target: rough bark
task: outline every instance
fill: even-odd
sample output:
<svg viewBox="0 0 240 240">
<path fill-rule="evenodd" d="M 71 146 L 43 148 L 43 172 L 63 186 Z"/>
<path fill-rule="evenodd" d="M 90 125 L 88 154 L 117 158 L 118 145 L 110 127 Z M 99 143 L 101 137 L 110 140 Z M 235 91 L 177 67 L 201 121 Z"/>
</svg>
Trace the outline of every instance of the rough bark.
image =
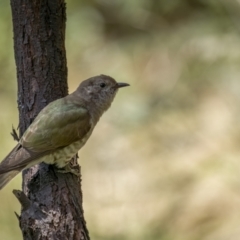
<svg viewBox="0 0 240 240">
<path fill-rule="evenodd" d="M 14 44 L 15 58 L 17 70 L 18 92 L 19 123 L 20 135 L 21 136 L 42 108 L 46 106 L 49 102 L 66 95 L 68 91 L 67 82 L 67 72 L 65 46 L 65 36 L 66 6 L 64 0 L 11 0 L 14 38 Z M 24 171 L 23 176 L 23 191 L 14 190 L 14 193 L 20 202 L 22 206 L 21 216 L 19 216 L 19 222 L 23 235 L 23 239 L 75 239 L 89 239 L 88 233 L 83 214 L 82 204 L 81 179 L 71 174 L 62 174 L 55 171 L 53 167 L 45 164 L 41 164 Z M 79 169 L 76 159 L 72 159 L 72 165 Z"/>
</svg>

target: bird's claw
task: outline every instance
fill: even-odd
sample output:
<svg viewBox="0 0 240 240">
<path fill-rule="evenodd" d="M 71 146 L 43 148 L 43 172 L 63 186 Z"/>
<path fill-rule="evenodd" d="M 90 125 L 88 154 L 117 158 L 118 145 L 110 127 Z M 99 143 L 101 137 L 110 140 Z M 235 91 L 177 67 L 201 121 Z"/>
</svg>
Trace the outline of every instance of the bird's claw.
<svg viewBox="0 0 240 240">
<path fill-rule="evenodd" d="M 60 173 L 71 173 L 79 177 L 80 175 L 79 170 L 75 168 L 71 168 L 71 167 L 68 163 L 65 167 L 60 169 L 58 167 L 56 171 Z"/>
</svg>

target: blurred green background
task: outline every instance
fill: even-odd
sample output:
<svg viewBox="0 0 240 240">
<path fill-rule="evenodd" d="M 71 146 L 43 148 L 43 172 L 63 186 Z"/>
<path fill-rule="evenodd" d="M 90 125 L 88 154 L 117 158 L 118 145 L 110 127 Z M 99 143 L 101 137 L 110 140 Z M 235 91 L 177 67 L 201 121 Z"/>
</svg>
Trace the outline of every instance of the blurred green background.
<svg viewBox="0 0 240 240">
<path fill-rule="evenodd" d="M 119 81 L 131 83 L 131 87 L 120 90 L 111 108 L 102 118 L 86 146 L 79 152 L 82 171 L 85 216 L 92 240 L 101 240 L 239 240 L 240 232 L 240 58 L 240 2 L 236 0 L 130 0 L 67 0 L 67 27 L 66 44 L 69 74 L 69 89 L 71 93 L 83 79 L 100 74 L 107 74 Z M 16 77 L 13 50 L 10 2 L 5 0 L 0 2 L 0 129 L 0 160 L 4 157 L 15 144 L 10 135 L 12 124 L 17 127 L 18 123 Z M 21 176 L 17 176 L 0 194 L 0 240 L 22 239 L 14 211 L 19 212 L 21 207 L 11 191 L 21 186 Z"/>
</svg>

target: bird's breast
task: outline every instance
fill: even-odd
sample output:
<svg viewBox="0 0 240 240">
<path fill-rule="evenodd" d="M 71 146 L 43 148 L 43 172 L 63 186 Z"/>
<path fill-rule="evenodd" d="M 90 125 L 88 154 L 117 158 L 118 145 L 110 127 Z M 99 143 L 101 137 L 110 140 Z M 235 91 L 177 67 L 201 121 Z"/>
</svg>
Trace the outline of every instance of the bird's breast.
<svg viewBox="0 0 240 240">
<path fill-rule="evenodd" d="M 85 135 L 85 137 L 65 147 L 59 149 L 44 157 L 42 160 L 43 161 L 48 164 L 55 164 L 58 168 L 62 168 L 66 166 L 68 163 L 82 147 L 87 141 L 92 131 L 89 132 L 89 133 Z"/>
</svg>

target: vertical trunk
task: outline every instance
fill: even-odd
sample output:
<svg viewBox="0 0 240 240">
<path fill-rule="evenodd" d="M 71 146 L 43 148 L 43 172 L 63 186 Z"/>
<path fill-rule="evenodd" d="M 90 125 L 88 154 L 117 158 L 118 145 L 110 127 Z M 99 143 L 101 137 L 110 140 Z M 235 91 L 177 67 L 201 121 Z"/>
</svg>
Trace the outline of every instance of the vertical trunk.
<svg viewBox="0 0 240 240">
<path fill-rule="evenodd" d="M 20 137 L 42 108 L 46 106 L 49 102 L 66 95 L 68 91 L 67 84 L 67 72 L 65 46 L 64 44 L 65 36 L 66 9 L 64 0 L 11 0 L 14 38 L 14 47 L 17 70 L 19 119 Z M 89 239 L 88 233 L 83 215 L 81 187 L 79 178 L 70 174 L 64 174 L 56 173 L 51 166 L 45 164 L 41 164 L 24 171 L 23 176 L 23 192 L 19 191 L 14 191 L 14 193 L 22 205 L 22 211 L 19 220 L 24 239 L 69 239 Z M 78 167 L 76 159 L 73 159 L 72 164 Z"/>
</svg>

